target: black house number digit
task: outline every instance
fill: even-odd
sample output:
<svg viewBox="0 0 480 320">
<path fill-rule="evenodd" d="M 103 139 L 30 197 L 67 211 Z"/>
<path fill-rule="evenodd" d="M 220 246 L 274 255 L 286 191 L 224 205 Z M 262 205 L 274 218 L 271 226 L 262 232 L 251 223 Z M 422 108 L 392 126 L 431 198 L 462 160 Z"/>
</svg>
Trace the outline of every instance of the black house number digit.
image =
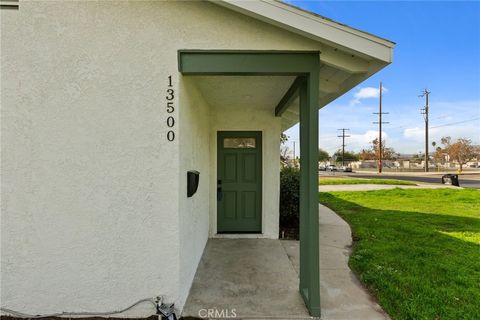
<svg viewBox="0 0 480 320">
<path fill-rule="evenodd" d="M 174 112 L 174 109 L 173 102 L 169 101 L 167 103 L 167 112 L 170 113 Z"/>
<path fill-rule="evenodd" d="M 166 99 L 170 101 L 174 99 L 174 90 L 172 89 L 167 89 L 167 94 Z"/>
<path fill-rule="evenodd" d="M 171 130 L 167 132 L 167 140 L 171 142 L 172 141 L 174 141 L 175 137 L 175 133 Z"/>
<path fill-rule="evenodd" d="M 170 128 L 172 128 L 174 125 L 175 120 L 173 120 L 175 119 L 171 116 L 167 118 L 167 126 Z"/>
</svg>

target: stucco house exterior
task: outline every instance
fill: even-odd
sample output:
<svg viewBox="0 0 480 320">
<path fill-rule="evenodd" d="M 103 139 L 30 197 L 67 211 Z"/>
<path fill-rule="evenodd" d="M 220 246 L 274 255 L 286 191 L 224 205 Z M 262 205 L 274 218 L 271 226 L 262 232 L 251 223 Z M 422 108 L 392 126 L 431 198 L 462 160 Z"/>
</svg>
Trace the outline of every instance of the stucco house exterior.
<svg viewBox="0 0 480 320">
<path fill-rule="evenodd" d="M 392 62 L 394 43 L 277 1 L 22 1 L 1 1 L 1 203 L 1 307 L 31 314 L 45 314 L 70 310 L 117 310 L 145 297 L 163 296 L 181 312 L 207 240 L 212 237 L 237 237 L 278 238 L 279 188 L 279 135 L 286 129 L 300 121 L 301 149 L 301 248 L 300 291 L 311 314 L 319 316 L 318 265 L 318 110 Z M 187 194 L 187 174 L 190 170 L 199 172 L 198 187 L 193 195 Z M 118 316 L 144 317 L 152 314 L 151 305 L 137 308 Z"/>
</svg>

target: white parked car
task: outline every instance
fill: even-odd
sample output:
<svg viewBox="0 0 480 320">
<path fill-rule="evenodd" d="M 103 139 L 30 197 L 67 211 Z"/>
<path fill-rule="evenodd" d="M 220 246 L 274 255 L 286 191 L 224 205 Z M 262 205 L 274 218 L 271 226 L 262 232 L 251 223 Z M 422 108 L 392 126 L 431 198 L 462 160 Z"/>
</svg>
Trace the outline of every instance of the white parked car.
<svg viewBox="0 0 480 320">
<path fill-rule="evenodd" d="M 341 168 L 340 166 L 340 171 L 347 172 L 352 172 L 352 168 L 348 166 L 342 166 Z"/>
</svg>

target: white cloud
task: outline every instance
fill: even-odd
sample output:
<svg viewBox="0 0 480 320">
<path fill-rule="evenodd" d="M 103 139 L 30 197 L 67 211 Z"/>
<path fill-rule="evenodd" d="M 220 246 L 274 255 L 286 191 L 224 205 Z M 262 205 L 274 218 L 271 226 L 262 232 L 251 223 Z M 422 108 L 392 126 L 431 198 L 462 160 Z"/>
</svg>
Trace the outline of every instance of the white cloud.
<svg viewBox="0 0 480 320">
<path fill-rule="evenodd" d="M 371 143 L 374 139 L 378 138 L 378 131 L 374 130 L 367 130 L 366 132 L 359 134 L 351 133 L 347 133 L 351 136 L 345 139 L 346 146 L 346 150 L 358 152 L 362 149 L 368 149 Z M 328 151 L 329 153 L 333 153 L 341 148 L 341 139 L 335 135 L 320 135 L 320 147 Z M 388 140 L 390 137 L 386 132 L 382 131 L 382 139 Z"/>
<path fill-rule="evenodd" d="M 439 146 L 442 137 L 449 136 L 454 140 L 464 137 L 472 140 L 474 144 L 478 144 L 480 141 L 480 128 L 479 130 L 480 120 L 455 125 L 435 128 L 430 128 L 429 133 L 429 140 L 430 152 L 434 148 L 430 145 L 434 140 Z M 424 126 L 418 126 L 416 127 L 410 127 L 403 130 L 403 134 L 401 139 L 397 139 L 393 142 L 398 150 L 405 153 L 412 153 L 424 150 L 425 136 Z"/>
<path fill-rule="evenodd" d="M 366 88 L 362 88 L 355 93 L 354 94 L 354 99 L 350 101 L 350 106 L 360 104 L 363 99 L 378 98 L 379 98 L 380 92 L 379 88 L 373 87 L 364 87 Z M 382 86 L 383 92 L 388 92 L 388 89 Z"/>
<path fill-rule="evenodd" d="M 349 143 L 352 149 L 359 150 L 364 148 L 368 148 L 370 144 L 374 139 L 378 138 L 378 131 L 374 130 L 367 130 L 365 133 L 361 134 L 351 134 L 350 138 L 349 139 Z M 382 130 L 382 140 L 384 139 L 388 139 L 389 137 L 387 133 Z"/>
<path fill-rule="evenodd" d="M 376 98 L 379 97 L 379 89 L 372 87 L 361 88 L 356 94 L 355 92 L 354 97 L 357 99 Z"/>
</svg>

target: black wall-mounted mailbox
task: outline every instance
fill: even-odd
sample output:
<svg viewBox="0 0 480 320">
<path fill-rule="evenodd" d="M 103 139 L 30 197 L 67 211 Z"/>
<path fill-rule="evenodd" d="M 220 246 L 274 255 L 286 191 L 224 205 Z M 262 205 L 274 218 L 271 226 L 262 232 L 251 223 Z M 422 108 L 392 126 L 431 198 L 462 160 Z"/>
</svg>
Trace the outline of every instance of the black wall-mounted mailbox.
<svg viewBox="0 0 480 320">
<path fill-rule="evenodd" d="M 192 197 L 196 192 L 198 188 L 199 180 L 199 172 L 194 170 L 191 170 L 187 172 L 187 197 Z"/>
</svg>

